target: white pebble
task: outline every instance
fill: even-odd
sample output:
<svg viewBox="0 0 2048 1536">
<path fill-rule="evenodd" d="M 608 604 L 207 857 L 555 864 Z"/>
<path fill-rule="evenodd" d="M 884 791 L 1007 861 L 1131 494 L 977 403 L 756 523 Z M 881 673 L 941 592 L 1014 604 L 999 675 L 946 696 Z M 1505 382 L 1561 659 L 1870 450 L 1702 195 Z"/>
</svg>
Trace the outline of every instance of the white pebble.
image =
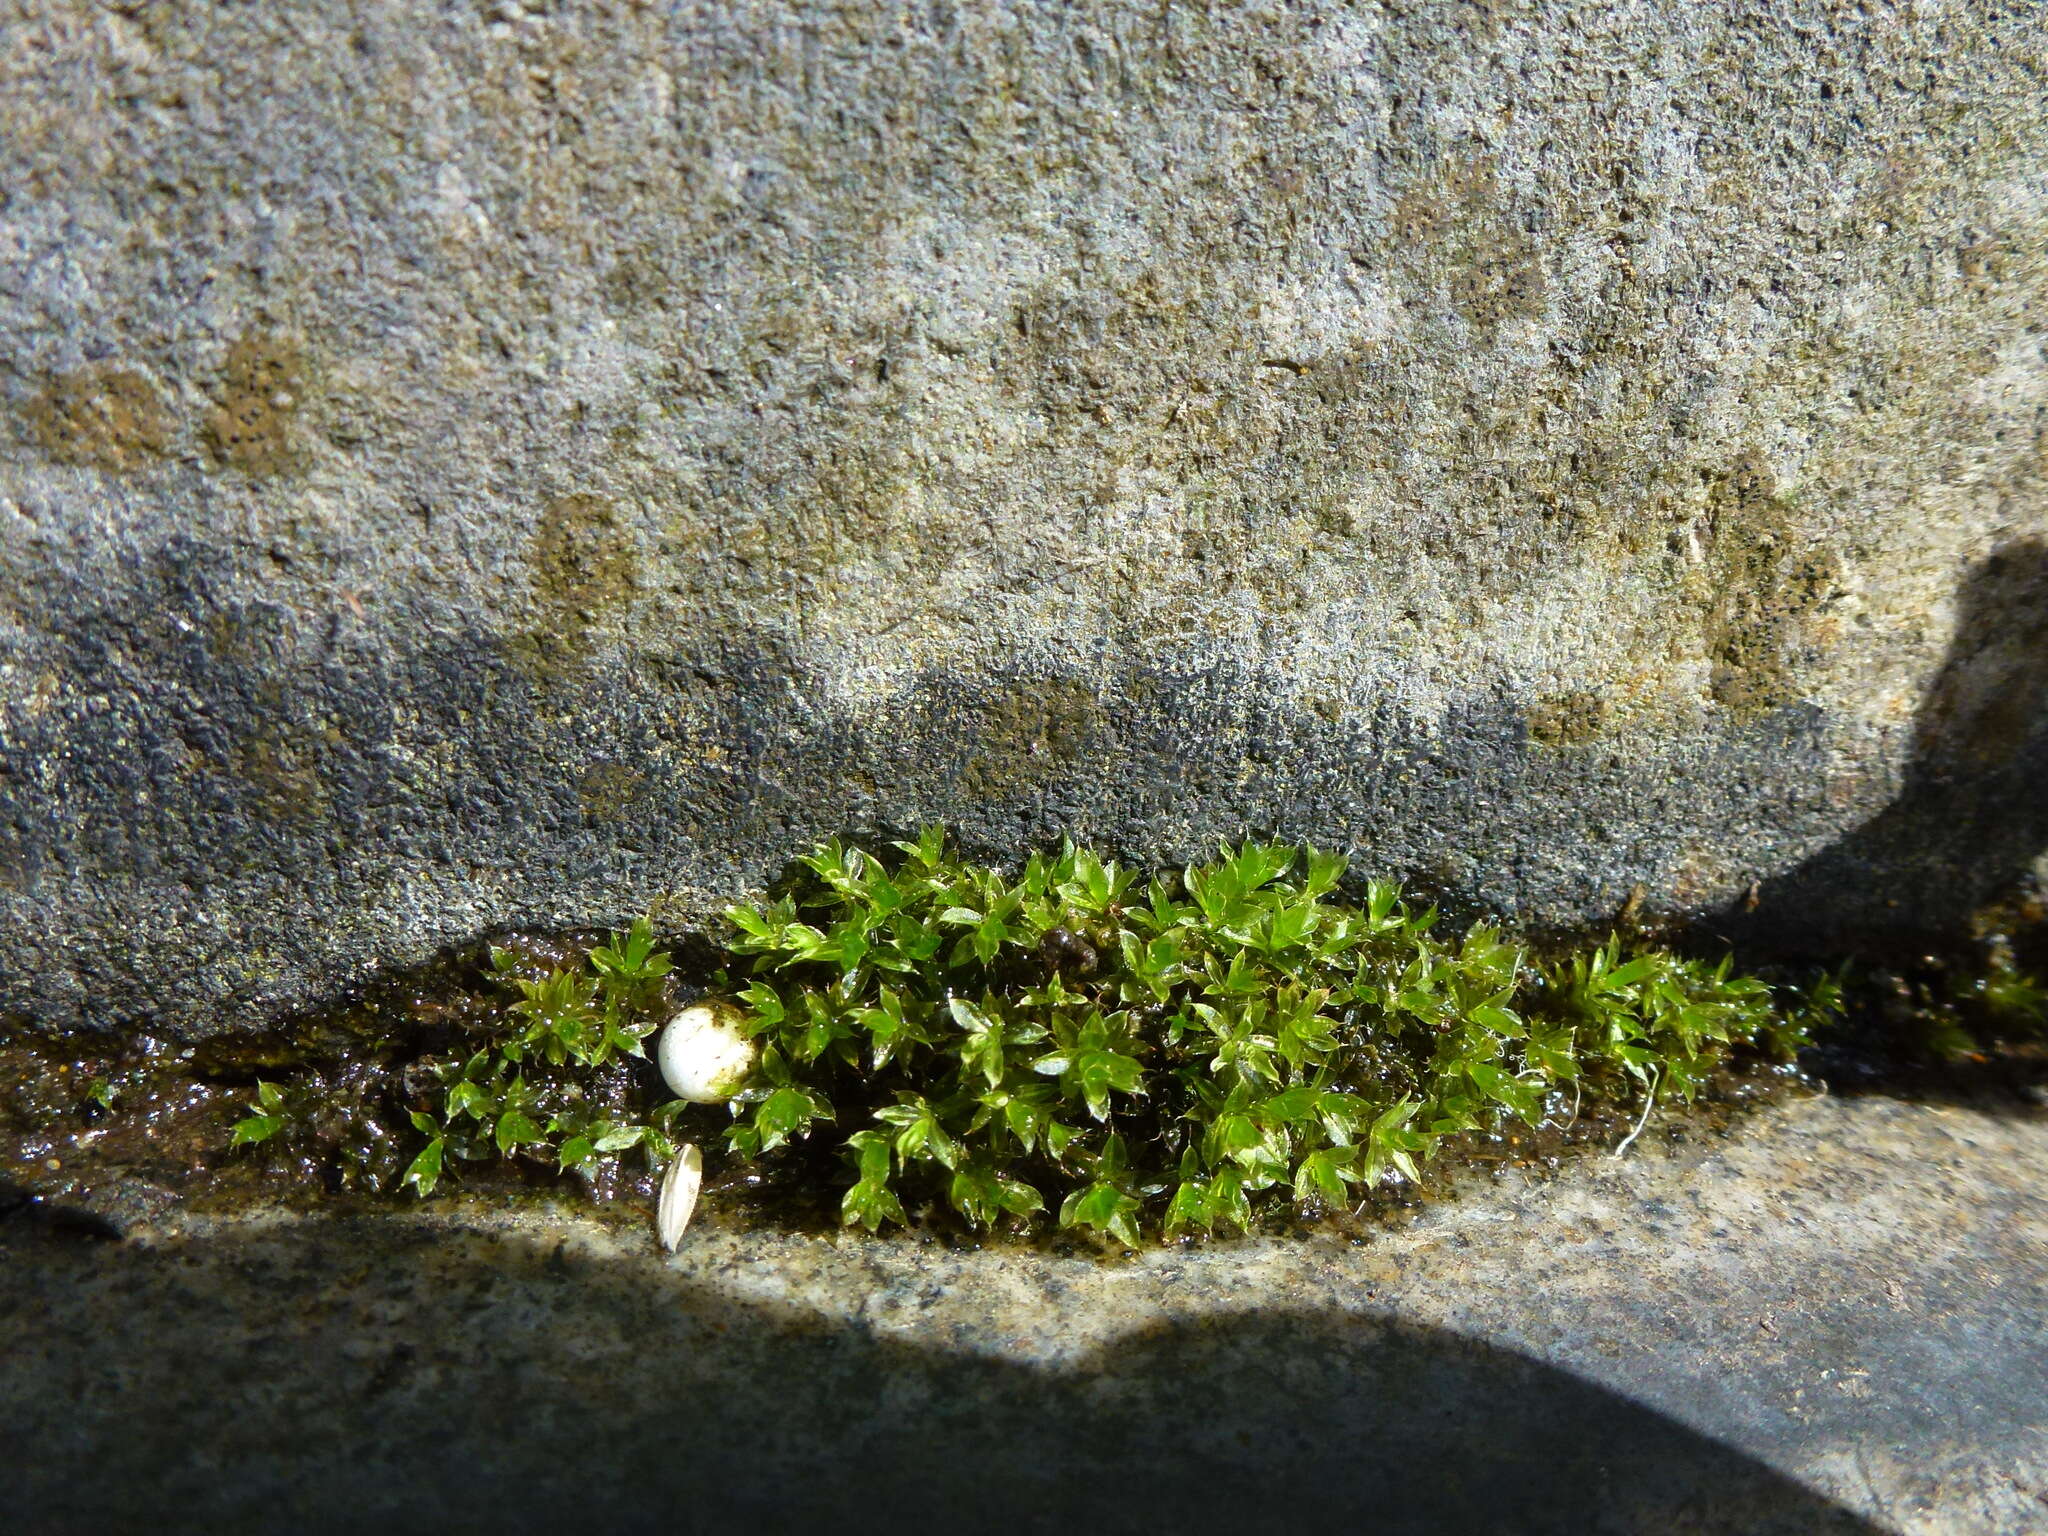
<svg viewBox="0 0 2048 1536">
<path fill-rule="evenodd" d="M 757 1055 L 755 1044 L 738 1029 L 738 1013 L 727 1005 L 701 1001 L 682 1010 L 665 1026 L 657 1047 L 658 1068 L 670 1089 L 681 1099 L 699 1103 L 721 1103 L 733 1098 L 753 1069 Z"/>
</svg>

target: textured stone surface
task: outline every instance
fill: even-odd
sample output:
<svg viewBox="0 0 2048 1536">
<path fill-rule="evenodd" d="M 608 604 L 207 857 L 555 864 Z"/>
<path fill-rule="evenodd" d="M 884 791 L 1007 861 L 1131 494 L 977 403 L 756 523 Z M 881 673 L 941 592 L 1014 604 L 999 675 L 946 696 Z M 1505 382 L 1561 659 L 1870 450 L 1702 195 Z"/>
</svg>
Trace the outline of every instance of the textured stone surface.
<svg viewBox="0 0 2048 1536">
<path fill-rule="evenodd" d="M 2037 1111 L 1825 1099 L 1774 1108 L 1731 1140 L 1580 1162 L 1550 1181 L 1480 1191 L 1357 1246 L 1322 1240 L 1232 1241 L 1108 1262 L 844 1236 L 835 1241 L 738 1229 L 713 1202 L 671 1260 L 656 1251 L 648 1212 L 613 1226 L 582 1212 L 522 1213 L 437 1201 L 408 1215 L 199 1221 L 171 1210 L 118 1244 L 47 1238 L 21 1216 L 0 1223 L 0 1436 L 16 1451 L 0 1484 L 0 1519 L 23 1536 L 150 1527 L 344 1529 L 674 1529 L 1359 1530 L 1413 1532 L 1866 1532 L 1999 1536 L 2048 1531 L 2048 1398 L 2041 1371 L 2041 1319 L 2048 1306 L 2048 1121 Z"/>
<path fill-rule="evenodd" d="M 686 922 L 826 831 L 947 820 L 996 853 L 1070 829 L 1150 857 L 1249 828 L 1350 847 L 1373 866 L 1539 923 L 1715 906 L 1779 875 L 1828 923 L 1949 923 L 2041 851 L 2044 584 L 2048 105 L 2036 4 L 1294 5 L 221 5 L 19 0 L 0 32 L 0 1014 L 194 1032 L 229 1027 L 494 927 L 618 918 L 660 896 Z"/>
</svg>

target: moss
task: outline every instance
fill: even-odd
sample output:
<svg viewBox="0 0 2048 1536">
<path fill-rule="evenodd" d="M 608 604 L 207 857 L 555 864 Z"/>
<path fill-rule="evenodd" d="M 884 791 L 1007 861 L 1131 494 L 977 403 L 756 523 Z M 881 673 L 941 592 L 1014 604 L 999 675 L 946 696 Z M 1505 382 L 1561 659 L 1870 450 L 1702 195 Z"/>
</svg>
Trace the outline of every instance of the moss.
<svg viewBox="0 0 2048 1536">
<path fill-rule="evenodd" d="M 1851 1029 L 1830 1042 L 1834 1049 L 1855 1051 L 1859 1076 L 1895 1076 L 1912 1067 L 1950 1069 L 1982 1066 L 2004 1059 L 2039 1059 L 2048 1040 L 2048 988 L 2019 964 L 2009 940 L 1995 935 L 1984 948 L 1983 959 L 1968 963 L 1934 954 L 1867 969 L 1855 982 L 1860 1002 Z"/>
<path fill-rule="evenodd" d="M 779 1170 L 838 1202 L 844 1220 L 873 1228 L 935 1210 L 975 1227 L 1074 1227 L 1129 1244 L 1142 1232 L 1245 1228 L 1271 1212 L 1334 1213 L 1420 1179 L 1438 1153 L 1487 1142 L 1555 1144 L 1581 1123 L 1619 1141 L 1661 1101 L 1689 1100 L 1709 1085 L 1732 1049 L 1787 1053 L 1831 1006 L 1825 993 L 1777 998 L 1763 982 L 1661 950 L 1626 951 L 1619 943 L 1542 956 L 1482 925 L 1454 935 L 1384 882 L 1341 897 L 1342 859 L 1250 843 L 1210 864 L 1144 881 L 1071 844 L 1010 874 L 962 861 L 931 831 L 887 862 L 836 841 L 819 849 L 775 902 L 734 907 L 728 944 L 693 968 L 702 986 L 736 1004 L 761 1049 L 758 1071 L 736 1102 L 714 1174 Z M 458 1165 L 503 1161 L 618 1183 L 627 1157 L 655 1166 L 712 1130 L 717 1111 L 664 1100 L 633 1061 L 645 1037 L 684 997 L 644 923 L 605 946 L 499 947 L 481 983 L 502 1001 L 480 1002 L 476 984 L 426 1051 L 389 1057 L 381 1080 L 323 1070 L 298 1079 L 263 1077 L 235 1134 L 240 1142 L 333 1160 L 348 1183 L 429 1190 Z"/>
<path fill-rule="evenodd" d="M 658 947 L 650 919 L 614 936 L 512 937 L 271 1033 L 216 1039 L 190 1051 L 0 1039 L 0 1122 L 32 1182 L 92 1180 L 94 1167 L 127 1166 L 221 1199 L 266 1183 L 275 1191 L 430 1192 L 445 1181 L 578 1179 L 595 1198 L 651 1197 L 656 1175 L 682 1144 L 713 1143 L 705 1166 L 713 1199 L 796 1220 L 1081 1233 L 1128 1245 L 1153 1234 L 1280 1227 L 1397 1207 L 1466 1165 L 1543 1164 L 1580 1145 L 1625 1149 L 1659 1112 L 1697 1099 L 1736 1105 L 1797 1077 L 1786 1059 L 1825 1026 L 1819 1062 L 1849 1086 L 1912 1060 L 1946 1071 L 2047 1046 L 2048 994 L 1997 940 L 1986 964 L 1923 962 L 1910 973 L 1751 975 L 1640 939 L 1536 948 L 1483 924 L 1457 931 L 1383 881 L 1347 886 L 1341 859 L 1257 843 L 1145 880 L 1071 844 L 1008 872 L 965 862 L 931 831 L 883 858 L 834 841 L 804 860 L 772 899 L 733 907 L 721 942 Z M 760 1048 L 758 1070 L 730 1108 L 685 1104 L 665 1094 L 642 1046 L 684 1004 L 706 996 L 731 1003 Z"/>
</svg>

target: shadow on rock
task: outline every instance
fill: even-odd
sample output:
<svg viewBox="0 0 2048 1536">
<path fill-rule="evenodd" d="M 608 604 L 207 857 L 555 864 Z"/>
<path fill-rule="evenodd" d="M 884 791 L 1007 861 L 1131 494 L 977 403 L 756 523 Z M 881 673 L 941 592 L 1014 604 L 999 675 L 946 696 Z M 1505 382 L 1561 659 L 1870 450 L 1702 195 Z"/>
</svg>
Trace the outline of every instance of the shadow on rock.
<svg viewBox="0 0 2048 1536">
<path fill-rule="evenodd" d="M 94 1241 L 116 1241 L 122 1236 L 120 1228 L 102 1215 L 72 1204 L 51 1201 L 6 1179 L 0 1179 L 0 1238 L 27 1236 Z"/>
<path fill-rule="evenodd" d="M 2048 543 L 2029 538 L 2004 547 L 1972 570 L 1959 596 L 1959 622 L 1947 658 L 1917 717 L 1913 754 L 1899 797 L 1882 813 L 1793 869 L 1762 884 L 1754 907 L 1725 914 L 1713 927 L 1748 953 L 1837 954 L 1848 950 L 1890 956 L 1915 945 L 1954 943 L 1975 912 L 2017 890 L 2048 845 Z"/>
<path fill-rule="evenodd" d="M 345 1218 L 149 1248 L 0 1240 L 0 1436 L 17 1451 L 0 1496 L 6 1529 L 28 1533 L 146 1529 L 392 1530 L 1353 1530 L 1379 1532 L 1859 1532 L 1875 1528 L 1774 1471 L 1641 1405 L 1517 1354 L 1440 1331 L 1330 1313 L 1213 1315 L 1153 1331 L 1053 1368 L 990 1357 L 1012 1342 L 920 1325 L 917 1295 L 868 1297 L 893 1337 L 719 1298 L 651 1261 L 595 1258 L 485 1235 Z"/>
</svg>

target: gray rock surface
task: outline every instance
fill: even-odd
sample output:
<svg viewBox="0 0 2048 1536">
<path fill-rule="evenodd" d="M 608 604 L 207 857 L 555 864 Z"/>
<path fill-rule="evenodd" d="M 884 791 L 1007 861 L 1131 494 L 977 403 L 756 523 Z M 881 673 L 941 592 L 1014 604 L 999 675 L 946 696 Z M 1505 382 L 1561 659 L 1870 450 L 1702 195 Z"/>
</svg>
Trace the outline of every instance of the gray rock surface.
<svg viewBox="0 0 2048 1536">
<path fill-rule="evenodd" d="M 1357 1245 L 1321 1239 L 1223 1242 L 1108 1261 L 844 1236 L 832 1240 L 743 1229 L 712 1201 L 672 1259 L 657 1252 L 646 1210 L 623 1219 L 437 1200 L 408 1214 L 203 1220 L 172 1209 L 113 1244 L 44 1236 L 19 1218 L 0 1225 L 0 1439 L 15 1450 L 0 1481 L 0 1523 L 23 1536 L 112 1529 L 967 1530 L 1765 1533 L 1869 1532 L 2002 1536 L 2048 1531 L 2048 1409 L 2040 1337 L 2048 1302 L 2048 1121 L 2038 1111 L 1822 1098 L 1769 1109 L 1734 1136 L 1581 1161 L 1545 1182 L 1502 1181 Z"/>
<path fill-rule="evenodd" d="M 1953 924 L 2047 846 L 2040 618 L 2048 564 L 2048 21 L 2034 3 L 997 5 L 298 3 L 289 6 L 20 0 L 0 33 L 0 1015 L 198 1033 L 237 1026 L 492 928 L 618 919 L 653 902 L 686 924 L 828 831 L 946 821 L 999 854 L 1070 829 L 1140 857 L 1179 857 L 1244 828 L 1348 847 L 1373 867 L 1536 923 L 1714 908 L 1779 875 L 1820 930 Z"/>
</svg>

